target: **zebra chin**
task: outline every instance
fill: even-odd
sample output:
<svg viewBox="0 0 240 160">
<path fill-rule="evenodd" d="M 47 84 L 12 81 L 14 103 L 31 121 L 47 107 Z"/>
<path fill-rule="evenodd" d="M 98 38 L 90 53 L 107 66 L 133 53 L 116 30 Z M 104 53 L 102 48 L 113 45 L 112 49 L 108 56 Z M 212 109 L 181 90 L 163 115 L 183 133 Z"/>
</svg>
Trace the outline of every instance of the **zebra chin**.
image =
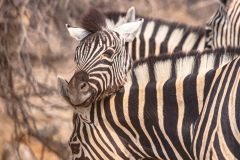
<svg viewBox="0 0 240 160">
<path fill-rule="evenodd" d="M 70 84 L 70 82 L 68 82 L 62 78 L 58 76 L 58 88 L 59 94 L 63 97 L 65 101 L 71 105 L 74 109 L 85 108 L 89 106 L 95 101 L 96 97 L 96 93 L 94 89 L 87 85 L 86 89 L 82 91 L 80 90 L 79 92 L 76 88 L 75 90 L 71 89 Z M 84 83 L 85 86 L 88 83 Z"/>
</svg>

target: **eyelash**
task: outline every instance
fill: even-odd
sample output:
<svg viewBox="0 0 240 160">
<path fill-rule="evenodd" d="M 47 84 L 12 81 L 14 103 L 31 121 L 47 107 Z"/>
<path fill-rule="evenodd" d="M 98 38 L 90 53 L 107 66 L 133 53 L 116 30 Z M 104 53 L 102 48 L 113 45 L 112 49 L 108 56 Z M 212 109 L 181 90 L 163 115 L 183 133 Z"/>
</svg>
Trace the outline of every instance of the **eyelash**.
<svg viewBox="0 0 240 160">
<path fill-rule="evenodd" d="M 113 50 L 108 49 L 108 50 L 105 51 L 102 55 L 102 57 L 112 58 L 113 52 L 114 54 Z"/>
</svg>

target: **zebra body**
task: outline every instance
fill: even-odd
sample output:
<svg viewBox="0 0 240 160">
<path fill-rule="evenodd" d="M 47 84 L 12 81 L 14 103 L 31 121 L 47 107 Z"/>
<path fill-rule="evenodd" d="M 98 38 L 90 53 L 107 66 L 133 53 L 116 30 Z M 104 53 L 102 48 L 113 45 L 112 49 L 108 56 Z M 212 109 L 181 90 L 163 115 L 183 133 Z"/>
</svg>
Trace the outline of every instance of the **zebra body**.
<svg viewBox="0 0 240 160">
<path fill-rule="evenodd" d="M 145 58 L 151 55 L 167 54 L 171 54 L 180 51 L 186 52 L 187 53 L 192 50 L 203 51 L 205 47 L 205 27 L 195 27 L 184 24 L 173 22 L 168 22 L 164 20 L 160 19 L 153 19 L 144 17 L 144 21 L 142 27 L 138 32 L 136 37 L 134 41 L 130 43 L 127 43 L 127 51 L 129 55 L 132 55 L 133 60 L 138 60 L 142 58 Z M 111 28 L 115 28 L 114 24 L 118 25 L 124 22 L 129 21 L 127 22 L 135 21 L 135 11 L 131 11 L 134 9 L 131 7 L 124 18 L 124 13 L 110 12 L 106 13 L 106 17 L 107 25 Z"/>
<path fill-rule="evenodd" d="M 156 58 L 156 56 L 136 63 L 131 70 L 131 60 L 125 50 L 125 42 L 131 42 L 142 23 L 142 20 L 124 24 L 113 30 L 106 29 L 104 19 L 98 11 L 93 11 L 84 18 L 83 24 L 84 28 L 74 28 L 67 26 L 71 35 L 80 41 L 76 51 L 75 61 L 77 70 L 69 82 L 59 78 L 59 90 L 64 99 L 69 102 L 77 113 L 73 120 L 75 127 L 70 141 L 70 145 L 73 153 L 73 159 L 80 159 L 84 158 L 95 159 L 120 159 L 133 158 L 182 159 L 191 159 L 191 150 L 190 150 L 193 134 L 193 125 L 202 109 L 206 95 L 213 80 L 214 74 L 206 72 L 217 67 L 224 65 L 240 54 L 239 49 L 233 50 L 221 50 L 219 55 L 217 50 L 212 53 L 206 52 L 194 56 L 194 52 L 187 55 L 175 55 Z"/>
<path fill-rule="evenodd" d="M 207 51 L 203 53 L 191 53 L 187 55 L 176 55 L 161 57 L 154 57 L 135 63 L 131 73 L 129 73 L 127 82 L 121 90 L 111 96 L 92 104 L 89 108 L 81 113 L 75 113 L 74 118 L 74 130 L 70 139 L 70 146 L 73 152 L 73 159 L 81 158 L 100 159 L 137 159 L 144 158 L 167 159 L 192 159 L 191 154 L 191 143 L 193 135 L 193 126 L 201 111 L 214 76 L 213 72 L 205 73 L 212 69 L 227 63 L 236 57 L 240 55 L 240 50 L 228 49 L 225 54 L 224 48 L 213 52 Z"/>
</svg>

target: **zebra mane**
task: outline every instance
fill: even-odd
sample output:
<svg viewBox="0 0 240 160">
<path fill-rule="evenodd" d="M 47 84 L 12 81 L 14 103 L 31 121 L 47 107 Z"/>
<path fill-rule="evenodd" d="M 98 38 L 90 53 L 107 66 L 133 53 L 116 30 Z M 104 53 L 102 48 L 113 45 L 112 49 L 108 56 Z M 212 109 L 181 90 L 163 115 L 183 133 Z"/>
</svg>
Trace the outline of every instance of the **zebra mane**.
<svg viewBox="0 0 240 160">
<path fill-rule="evenodd" d="M 102 30 L 107 27 L 106 26 L 105 18 L 104 14 L 97 10 L 98 9 L 92 8 L 85 14 L 85 15 L 82 19 L 81 23 L 83 28 L 92 33 L 94 33 L 98 31 Z"/>
<path fill-rule="evenodd" d="M 192 32 L 197 32 L 203 34 L 205 33 L 205 31 L 204 27 L 198 26 L 198 27 L 190 25 L 184 23 L 176 22 L 169 21 L 162 19 L 158 19 L 148 18 L 148 21 L 155 21 L 156 25 L 166 25 L 171 27 L 169 28 L 176 29 L 174 28 L 185 29 L 183 30 L 187 33 L 188 31 L 189 33 Z M 143 17 L 146 22 L 147 20 Z"/>
<path fill-rule="evenodd" d="M 157 80 L 158 79 L 160 78 L 156 78 L 156 73 L 157 74 L 161 77 L 168 79 L 182 77 L 184 77 L 190 74 L 206 73 L 206 72 L 210 70 L 224 65 L 230 61 L 231 60 L 239 56 L 240 56 L 240 48 L 235 48 L 229 47 L 227 48 L 220 48 L 213 50 L 206 50 L 203 52 L 194 51 L 190 51 L 189 53 L 180 52 L 169 55 L 153 56 L 147 57 L 149 58 L 139 60 L 134 62 L 131 74 L 132 75 L 136 74 L 137 69 L 138 70 L 142 70 L 141 74 L 144 74 L 144 72 L 148 72 L 150 78 L 148 79 L 154 81 L 154 76 Z M 145 66 L 145 71 L 144 69 Z M 135 76 L 136 77 L 139 75 Z"/>
<path fill-rule="evenodd" d="M 239 53 L 240 55 L 240 48 L 229 47 L 225 48 L 223 47 L 221 48 L 205 50 L 202 52 L 194 50 L 195 51 L 183 52 L 178 52 L 171 54 L 165 54 L 158 56 L 151 56 L 147 58 L 139 60 L 134 62 L 133 67 L 134 68 L 140 65 L 148 63 L 151 64 L 151 63 L 154 64 L 160 61 L 166 61 L 168 60 L 175 61 L 178 59 L 182 59 L 190 57 L 194 57 L 206 55 L 215 54 L 217 58 L 217 56 L 221 56 L 225 54 L 227 54 L 230 56 L 234 55 L 237 53 Z"/>
</svg>

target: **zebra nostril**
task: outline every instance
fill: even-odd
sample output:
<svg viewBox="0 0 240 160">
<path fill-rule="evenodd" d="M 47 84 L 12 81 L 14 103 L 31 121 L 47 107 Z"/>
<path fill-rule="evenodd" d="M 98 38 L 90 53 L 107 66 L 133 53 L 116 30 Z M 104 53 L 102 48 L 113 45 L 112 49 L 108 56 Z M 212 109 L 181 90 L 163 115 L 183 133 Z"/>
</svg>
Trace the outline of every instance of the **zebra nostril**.
<svg viewBox="0 0 240 160">
<path fill-rule="evenodd" d="M 81 82 L 79 86 L 80 90 L 83 91 L 88 91 L 89 87 L 88 83 L 84 82 Z"/>
<path fill-rule="evenodd" d="M 87 86 L 86 85 L 84 82 L 81 86 L 81 90 L 82 89 Z"/>
</svg>

